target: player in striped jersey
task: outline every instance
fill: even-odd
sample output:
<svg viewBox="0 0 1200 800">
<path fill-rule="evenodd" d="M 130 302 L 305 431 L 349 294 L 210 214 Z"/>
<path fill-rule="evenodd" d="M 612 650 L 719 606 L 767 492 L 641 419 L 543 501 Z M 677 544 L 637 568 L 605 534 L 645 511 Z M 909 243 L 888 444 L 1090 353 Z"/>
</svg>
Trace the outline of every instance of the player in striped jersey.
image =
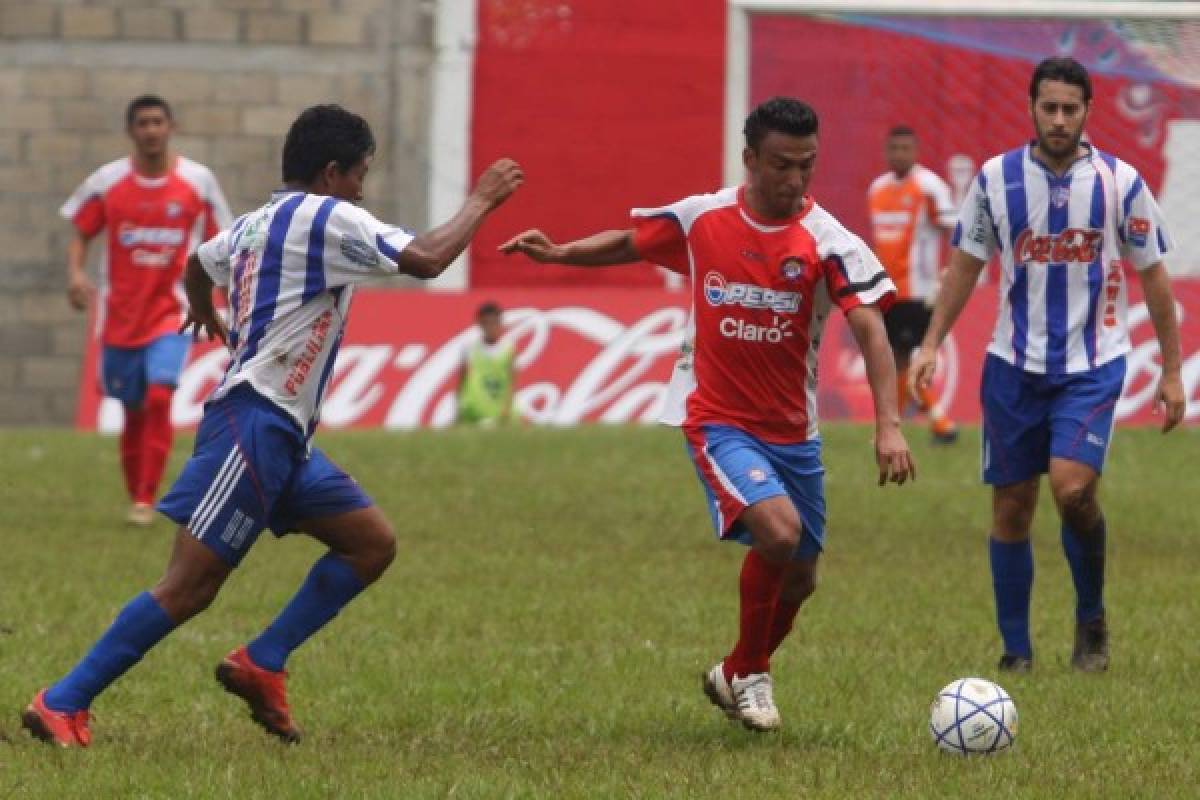
<svg viewBox="0 0 1200 800">
<path fill-rule="evenodd" d="M 998 251 L 1003 264 L 999 313 L 982 376 L 983 479 L 994 487 L 990 556 L 998 623 L 1005 647 L 999 668 L 1026 672 L 1034 663 L 1028 623 L 1033 571 L 1030 530 L 1043 472 L 1047 476 L 1061 519 L 1061 539 L 1077 591 L 1074 667 L 1099 672 L 1108 665 L 1108 629 L 1102 595 L 1107 530 L 1096 496 L 1131 346 L 1126 323 L 1127 295 L 1123 263 L 1135 267 L 1161 350 L 1162 373 L 1156 396 L 1165 409 L 1164 433 L 1179 424 L 1185 409 L 1178 326 L 1163 257 L 1172 247 L 1158 205 L 1134 168 L 1082 139 L 1091 106 L 1092 86 L 1084 66 L 1069 58 L 1049 58 L 1036 67 L 1030 85 L 1030 110 L 1037 139 L 986 162 L 965 199 L 952 240 L 956 248 L 926 336 L 913 365 L 913 391 L 929 385 L 935 368 L 936 350 L 962 310 L 987 260 Z"/>
<path fill-rule="evenodd" d="M 289 742 L 301 736 L 287 706 L 284 665 L 289 655 L 386 569 L 394 555 L 394 534 L 386 518 L 354 481 L 310 443 L 345 325 L 355 285 L 371 278 L 404 273 L 426 279 L 440 274 L 464 249 L 483 220 L 519 186 L 523 177 L 517 164 L 504 158 L 486 171 L 460 211 L 446 224 L 419 236 L 380 221 L 358 206 L 375 141 L 366 120 L 337 106 L 315 106 L 302 113 L 289 130 L 283 153 L 283 186 L 266 205 L 239 218 L 232 227 L 206 242 L 189 261 L 186 280 L 190 309 L 186 326 L 226 342 L 232 353 L 228 371 L 206 405 L 192 457 L 158 509 L 180 525 L 166 574 L 153 589 L 134 597 L 84 659 L 66 677 L 36 695 L 22 719 L 33 735 L 64 747 L 89 745 L 88 710 L 94 698 L 175 628 L 205 608 L 265 527 L 280 535 L 295 531 L 307 533 L 329 547 L 290 603 L 259 637 L 229 654 L 217 668 L 217 678 L 227 690 L 246 700 L 257 723 Z M 213 286 L 228 287 L 231 316 L 228 328 L 212 309 Z"/>
<path fill-rule="evenodd" d="M 894 297 L 894 285 L 867 246 L 806 194 L 818 151 L 816 113 L 796 99 L 776 97 L 760 105 L 746 118 L 743 158 L 748 175 L 746 185 L 690 197 L 661 208 L 632 210 L 632 225 L 558 246 L 538 230 L 525 231 L 501 247 L 507 253 L 521 252 L 538 261 L 599 267 L 648 260 L 691 277 L 692 309 L 688 333 L 672 377 L 662 421 L 682 428 L 719 539 L 750 545 L 741 570 L 739 636 L 731 652 L 703 676 L 703 691 L 726 715 L 757 731 L 775 730 L 782 723 L 773 696 L 770 657 L 789 633 L 801 604 L 812 594 L 825 531 L 824 474 L 817 420 L 817 358 L 823 326 L 835 306 L 843 313 L 863 353 L 876 411 L 875 453 L 880 485 L 916 476 L 911 454 L 899 427 L 894 365 L 881 314 Z"/>
</svg>

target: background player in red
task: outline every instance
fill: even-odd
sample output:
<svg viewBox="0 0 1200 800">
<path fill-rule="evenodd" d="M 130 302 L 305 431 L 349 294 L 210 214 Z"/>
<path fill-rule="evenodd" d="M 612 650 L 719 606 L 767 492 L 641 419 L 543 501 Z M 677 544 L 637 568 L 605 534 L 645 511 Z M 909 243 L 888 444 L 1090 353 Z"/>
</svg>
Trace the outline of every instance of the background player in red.
<svg viewBox="0 0 1200 800">
<path fill-rule="evenodd" d="M 781 96 L 764 102 L 746 118 L 743 158 L 748 182 L 657 209 L 634 209 L 632 228 L 604 232 L 559 246 L 537 229 L 519 234 L 500 247 L 504 253 L 521 253 L 539 261 L 598 267 L 649 260 L 692 277 L 692 316 L 666 402 L 662 421 L 682 427 L 719 537 L 751 545 L 740 574 L 740 637 L 729 655 L 704 675 L 704 689 L 710 700 L 730 717 L 757 731 L 780 727 L 768 659 L 789 632 L 801 603 L 814 591 L 817 560 L 823 547 L 825 516 L 820 440 L 816 423 L 817 357 L 822 328 L 834 304 L 843 311 L 862 351 L 876 410 L 875 448 L 880 482 L 904 483 L 915 472 L 911 454 L 899 427 L 895 368 L 881 313 L 895 295 L 895 286 L 868 247 L 806 194 L 818 153 L 818 119 L 809 105 Z"/>
<path fill-rule="evenodd" d="M 126 110 L 126 130 L 133 144 L 132 154 L 98 168 L 75 191 L 60 210 L 77 231 L 68 248 L 68 299 L 75 308 L 85 311 L 95 290 L 85 271 L 89 242 L 105 231 L 97 325 L 102 344 L 101 379 L 104 393 L 121 401 L 126 416 L 119 443 L 122 469 L 131 503 L 128 521 L 145 526 L 153 521 L 153 503 L 172 443 L 171 404 L 191 339 L 178 333 L 184 318 L 181 280 L 187 257 L 196 245 L 230 224 L 232 214 L 210 169 L 172 152 L 168 144 L 175 126 L 170 106 L 160 97 L 145 94 L 132 100 Z"/>
</svg>

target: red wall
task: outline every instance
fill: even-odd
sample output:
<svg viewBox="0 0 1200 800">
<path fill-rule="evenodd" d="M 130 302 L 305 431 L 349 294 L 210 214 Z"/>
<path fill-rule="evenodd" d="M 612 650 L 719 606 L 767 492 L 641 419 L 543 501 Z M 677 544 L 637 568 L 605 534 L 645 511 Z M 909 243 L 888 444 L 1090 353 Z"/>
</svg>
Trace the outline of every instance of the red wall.
<svg viewBox="0 0 1200 800">
<path fill-rule="evenodd" d="M 471 170 L 476 176 L 498 156 L 514 157 L 526 170 L 527 183 L 481 232 L 472 249 L 472 286 L 607 284 L 662 286 L 662 275 L 649 266 L 600 272 L 535 265 L 524 259 L 499 257 L 494 248 L 506 237 L 528 227 L 538 227 L 559 241 L 626 224 L 630 207 L 658 205 L 720 186 L 726 7 L 722 0 L 577 0 L 563 3 L 540 0 L 480 0 L 472 127 Z"/>
</svg>

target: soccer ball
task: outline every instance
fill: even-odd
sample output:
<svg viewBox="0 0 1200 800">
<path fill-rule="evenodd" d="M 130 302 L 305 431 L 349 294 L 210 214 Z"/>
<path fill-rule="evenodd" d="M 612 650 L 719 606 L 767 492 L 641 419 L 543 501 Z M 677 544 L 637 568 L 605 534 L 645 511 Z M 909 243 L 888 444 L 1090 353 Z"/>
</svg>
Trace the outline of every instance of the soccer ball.
<svg viewBox="0 0 1200 800">
<path fill-rule="evenodd" d="M 1018 727 L 1018 716 L 1014 702 L 1005 690 L 993 682 L 980 678 L 963 678 L 950 683 L 939 692 L 931 707 L 930 732 L 937 746 L 945 751 L 961 755 L 995 753 L 1008 749 L 1014 741 Z"/>
</svg>

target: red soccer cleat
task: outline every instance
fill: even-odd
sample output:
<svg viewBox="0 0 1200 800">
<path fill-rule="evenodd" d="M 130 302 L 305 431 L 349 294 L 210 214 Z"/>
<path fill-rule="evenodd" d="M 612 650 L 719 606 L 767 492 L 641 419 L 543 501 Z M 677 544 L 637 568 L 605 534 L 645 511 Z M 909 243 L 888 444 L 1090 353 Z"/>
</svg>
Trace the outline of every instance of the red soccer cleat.
<svg viewBox="0 0 1200 800">
<path fill-rule="evenodd" d="M 260 668 L 250 660 L 245 645 L 230 653 L 216 668 L 216 678 L 227 691 L 242 698 L 249 706 L 254 720 L 266 730 L 289 743 L 297 743 L 301 737 L 301 732 L 292 719 L 286 696 L 286 672 L 274 672 Z"/>
<path fill-rule="evenodd" d="M 43 689 L 37 693 L 22 715 L 22 725 L 37 739 L 65 748 L 78 746 L 85 747 L 90 746 L 91 736 L 88 726 L 89 714 L 87 710 L 72 712 L 61 712 L 52 710 L 45 705 L 44 696 L 47 690 Z"/>
</svg>

